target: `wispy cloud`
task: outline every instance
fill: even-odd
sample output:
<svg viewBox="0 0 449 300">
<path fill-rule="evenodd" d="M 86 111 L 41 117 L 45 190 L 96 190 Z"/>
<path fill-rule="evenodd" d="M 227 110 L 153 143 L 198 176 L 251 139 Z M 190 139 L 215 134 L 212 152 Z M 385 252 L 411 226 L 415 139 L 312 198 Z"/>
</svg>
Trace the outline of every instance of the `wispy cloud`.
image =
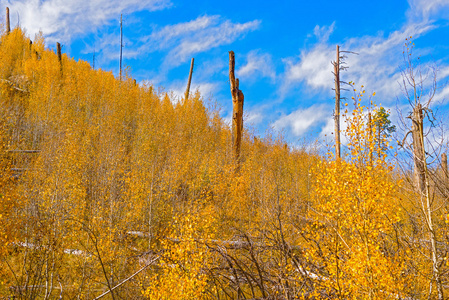
<svg viewBox="0 0 449 300">
<path fill-rule="evenodd" d="M 403 65 L 403 48 L 407 38 L 411 36 L 416 39 L 435 29 L 436 25 L 426 17 L 433 13 L 437 9 L 449 6 L 448 1 L 430 1 L 410 0 L 410 9 L 408 13 L 420 14 L 419 18 L 410 18 L 401 28 L 386 35 L 382 33 L 372 36 L 355 37 L 344 40 L 339 45 L 341 50 L 354 53 L 343 53 L 345 62 L 348 69 L 341 73 L 341 80 L 356 82 L 358 86 L 364 85 L 369 93 L 375 91 L 377 95 L 374 100 L 390 107 L 396 103 L 398 97 L 403 97 L 399 83 L 402 82 L 401 65 Z M 317 26 L 313 29 L 313 33 L 317 38 L 317 42 L 310 47 L 301 50 L 299 56 L 284 59 L 285 69 L 283 84 L 280 88 L 281 94 L 285 95 L 295 87 L 302 86 L 301 90 L 320 94 L 327 98 L 333 95 L 332 89 L 334 80 L 332 61 L 336 61 L 336 44 L 329 43 L 329 37 L 336 29 L 334 23 L 330 26 Z M 301 136 L 313 126 L 317 126 L 321 129 L 320 138 L 331 138 L 334 127 L 331 109 L 326 106 L 314 104 L 308 108 L 295 111 L 290 114 L 282 116 L 275 122 L 276 128 L 289 128 L 294 136 Z M 435 98 L 441 100 L 449 95 L 449 89 L 445 88 L 439 91 Z M 449 66 L 440 66 L 441 77 L 449 77 Z M 391 117 L 396 120 L 398 117 L 394 112 Z M 317 121 L 319 125 L 311 125 Z M 345 125 L 342 122 L 343 130 Z M 428 67 L 424 63 L 424 68 Z"/>
<path fill-rule="evenodd" d="M 152 24 L 153 29 L 151 34 L 143 36 L 125 36 L 124 41 L 123 56 L 127 59 L 142 58 L 152 53 L 157 52 L 162 55 L 162 62 L 157 64 L 160 66 L 156 76 L 156 82 L 162 82 L 167 75 L 168 71 L 185 63 L 197 54 L 202 53 L 214 48 L 230 44 L 240 38 L 243 38 L 247 33 L 257 29 L 262 21 L 256 20 L 250 21 L 243 23 L 237 23 L 223 18 L 217 15 L 211 16 L 201 16 L 191 21 L 168 25 L 161 27 Z M 118 33 L 103 33 L 96 39 L 96 46 L 101 52 L 98 56 L 102 63 L 107 65 L 109 61 L 117 61 L 119 54 L 119 38 Z M 201 72 L 197 72 L 197 68 L 195 65 L 194 73 L 202 74 L 202 78 L 197 78 L 194 75 L 194 80 L 199 80 L 204 82 L 209 80 L 205 74 L 212 76 L 215 72 L 221 72 L 226 64 L 216 59 L 204 62 L 199 65 Z M 93 46 L 86 46 L 83 53 L 93 53 Z M 269 71 L 267 68 L 263 71 Z"/>
<path fill-rule="evenodd" d="M 40 31 L 42 31 L 50 42 L 58 41 L 67 42 L 77 36 L 85 35 L 96 31 L 99 27 L 110 24 L 114 19 L 118 24 L 120 14 L 146 10 L 151 11 L 164 9 L 172 5 L 169 0 L 149 0 L 145 1 L 137 0 L 92 0 L 88 1 L 70 0 L 19 0 L 8 3 L 11 13 L 12 23 L 19 21 L 16 16 L 20 18 L 20 25 L 32 36 Z"/>
<path fill-rule="evenodd" d="M 284 60 L 286 67 L 285 77 L 283 89 L 289 89 L 294 83 L 304 82 L 314 89 L 319 89 L 328 88 L 332 82 L 333 78 L 331 73 L 332 69 L 331 62 L 335 51 L 331 45 L 318 43 L 313 49 L 308 51 L 306 50 L 302 51 L 299 57 L 299 60 L 294 58 L 288 58 Z"/>
<path fill-rule="evenodd" d="M 318 41 L 322 43 L 328 41 L 330 36 L 333 32 L 335 28 L 335 22 L 334 22 L 329 26 L 322 26 L 316 25 L 313 31 L 313 33 L 318 40 Z"/>
<path fill-rule="evenodd" d="M 296 136 L 301 136 L 305 134 L 310 128 L 317 126 L 329 115 L 329 108 L 324 105 L 314 105 L 305 109 L 300 109 L 293 112 L 287 115 L 281 116 L 278 120 L 273 123 L 273 127 L 278 130 L 286 129 L 290 131 Z"/>
<path fill-rule="evenodd" d="M 418 19 L 427 21 L 436 15 L 443 18 L 449 18 L 449 2 L 446 0 L 408 0 L 410 7 L 407 13 L 410 20 L 414 20 Z"/>
<path fill-rule="evenodd" d="M 262 21 L 255 20 L 244 23 L 234 23 L 229 20 L 225 20 L 215 14 L 214 16 L 201 16 L 194 20 L 167 26 L 157 29 L 150 35 L 142 39 L 143 44 L 141 50 L 154 51 L 159 50 L 164 51 L 169 50 L 164 61 L 164 67 L 170 67 L 177 66 L 188 60 L 195 54 L 204 52 L 217 47 L 229 44 L 242 37 L 249 32 L 257 29 Z"/>
<path fill-rule="evenodd" d="M 367 86 L 370 91 L 374 91 L 386 101 L 395 101 L 400 90 L 398 85 L 401 75 L 399 66 L 402 61 L 402 52 L 405 38 L 412 36 L 417 38 L 436 27 L 430 23 L 411 23 L 405 25 L 399 30 L 393 32 L 386 37 L 382 35 L 374 36 L 366 36 L 348 39 L 340 45 L 340 50 L 353 52 L 358 54 L 341 54 L 346 56 L 345 61 L 349 68 L 341 74 L 341 81 L 351 81 Z M 320 41 L 309 50 L 304 50 L 300 53 L 299 58 L 289 58 L 284 60 L 285 65 L 284 84 L 282 88 L 283 93 L 300 83 L 304 83 L 309 88 L 319 93 L 331 94 L 333 85 L 333 67 L 330 61 L 335 61 L 336 45 L 326 42 Z"/>
<path fill-rule="evenodd" d="M 191 85 L 190 93 L 193 94 L 198 90 L 203 98 L 207 99 L 213 96 L 216 92 L 220 90 L 220 85 L 215 82 L 199 82 Z M 178 100 L 184 98 L 185 94 L 186 86 L 187 82 L 185 81 L 178 80 L 173 82 L 168 88 L 169 91 L 173 93 L 174 97 Z"/>
<path fill-rule="evenodd" d="M 247 53 L 246 64 L 241 67 L 237 69 L 236 73 L 239 78 L 243 78 L 254 79 L 262 77 L 267 77 L 274 81 L 276 77 L 276 73 L 273 64 L 271 55 L 267 53 L 261 53 L 257 50 L 254 50 Z"/>
</svg>

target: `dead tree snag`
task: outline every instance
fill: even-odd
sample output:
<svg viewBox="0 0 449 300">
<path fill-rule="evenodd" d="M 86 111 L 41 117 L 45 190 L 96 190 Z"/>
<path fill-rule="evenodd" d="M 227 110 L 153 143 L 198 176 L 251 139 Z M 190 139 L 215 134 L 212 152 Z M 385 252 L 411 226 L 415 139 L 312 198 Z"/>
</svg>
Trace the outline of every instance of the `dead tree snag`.
<svg viewBox="0 0 449 300">
<path fill-rule="evenodd" d="M 194 58 L 192 58 L 191 61 L 190 70 L 188 80 L 188 82 L 185 94 L 185 100 L 187 100 L 189 96 L 191 83 L 192 76 L 194 64 Z"/>
<path fill-rule="evenodd" d="M 239 88 L 239 80 L 235 78 L 235 56 L 233 51 L 229 51 L 229 71 L 230 85 L 233 104 L 232 125 L 232 143 L 236 160 L 239 161 L 240 157 L 240 152 L 242 135 L 243 127 L 243 111 L 244 97 L 243 92 Z"/>
</svg>

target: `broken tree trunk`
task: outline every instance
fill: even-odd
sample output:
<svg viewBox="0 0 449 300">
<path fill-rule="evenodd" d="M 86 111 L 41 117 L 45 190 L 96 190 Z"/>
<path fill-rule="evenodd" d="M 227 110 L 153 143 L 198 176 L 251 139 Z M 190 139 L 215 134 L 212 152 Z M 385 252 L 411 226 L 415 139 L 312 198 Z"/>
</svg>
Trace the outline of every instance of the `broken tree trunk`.
<svg viewBox="0 0 449 300">
<path fill-rule="evenodd" d="M 443 179 L 446 186 L 448 183 L 449 176 L 448 171 L 447 155 L 446 153 L 442 153 L 441 158 L 441 169 L 442 167 Z"/>
<path fill-rule="evenodd" d="M 414 183 L 417 190 L 421 195 L 425 194 L 425 157 L 424 146 L 422 142 L 421 135 L 422 130 L 423 126 L 423 117 L 422 106 L 419 102 L 413 109 L 412 118 L 412 128 L 413 148 L 414 170 Z"/>
<path fill-rule="evenodd" d="M 229 51 L 229 71 L 230 85 L 233 104 L 232 125 L 232 143 L 236 160 L 239 162 L 240 158 L 240 152 L 242 135 L 243 127 L 243 112 L 244 96 L 241 90 L 239 90 L 239 80 L 235 78 L 235 56 L 233 51 Z"/>
<path fill-rule="evenodd" d="M 334 63 L 335 86 L 335 104 L 334 121 L 335 141 L 336 159 L 340 159 L 341 157 L 341 153 L 340 130 L 340 78 L 339 74 L 340 68 L 340 56 L 339 45 L 337 45 L 336 48 L 336 60 Z"/>
<path fill-rule="evenodd" d="M 431 254 L 433 274 L 433 279 L 436 284 L 438 294 L 437 299 L 442 300 L 444 299 L 443 288 L 440 271 L 440 266 L 438 257 L 437 238 L 433 224 L 432 209 L 430 190 L 430 185 L 428 168 L 426 159 L 426 155 L 424 142 L 423 119 L 423 109 L 421 103 L 417 103 L 413 110 L 412 117 L 411 117 L 413 125 L 412 126 L 413 150 L 414 163 L 414 175 L 415 185 L 417 185 L 417 190 L 420 196 L 422 206 L 425 213 L 426 221 L 429 232 L 431 244 Z"/>
<path fill-rule="evenodd" d="M 185 94 L 185 100 L 187 100 L 189 96 L 190 90 L 190 88 L 192 76 L 194 64 L 194 58 L 192 58 L 191 61 L 190 70 L 188 80 L 188 82 Z"/>
<path fill-rule="evenodd" d="M 61 45 L 58 41 L 56 44 L 57 50 L 57 55 L 60 67 L 60 72 L 62 77 L 62 60 Z"/>
<path fill-rule="evenodd" d="M 6 33 L 9 34 L 10 32 L 10 22 L 9 7 L 6 7 Z"/>
<path fill-rule="evenodd" d="M 449 175 L 448 170 L 447 155 L 446 153 L 442 153 L 441 158 L 441 168 L 442 170 L 441 179 L 443 187 L 444 195 L 447 198 L 449 194 Z"/>
<path fill-rule="evenodd" d="M 61 48 L 61 44 L 58 42 L 56 43 L 57 49 L 57 54 L 59 63 L 61 64 L 62 60 Z"/>
</svg>

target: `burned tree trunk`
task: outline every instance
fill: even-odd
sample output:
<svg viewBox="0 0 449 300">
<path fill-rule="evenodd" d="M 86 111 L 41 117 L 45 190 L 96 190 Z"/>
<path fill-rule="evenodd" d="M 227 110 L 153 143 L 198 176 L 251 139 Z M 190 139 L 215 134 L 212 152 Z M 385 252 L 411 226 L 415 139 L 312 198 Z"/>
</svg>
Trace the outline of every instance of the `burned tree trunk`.
<svg viewBox="0 0 449 300">
<path fill-rule="evenodd" d="M 61 45 L 58 41 L 56 44 L 57 48 L 57 54 L 59 63 L 61 64 L 62 60 Z"/>
<path fill-rule="evenodd" d="M 57 55 L 60 67 L 60 75 L 62 76 L 63 69 L 62 64 L 62 58 L 61 45 L 58 41 L 56 44 L 57 50 Z"/>
<path fill-rule="evenodd" d="M 189 73 L 188 82 L 185 94 L 185 100 L 187 100 L 189 96 L 191 83 L 192 76 L 194 64 L 194 58 L 192 58 L 191 61 L 190 71 Z"/>
<path fill-rule="evenodd" d="M 6 7 L 6 34 L 9 34 L 10 32 L 10 22 L 9 7 Z"/>
<path fill-rule="evenodd" d="M 232 143 L 236 160 L 239 161 L 240 159 L 240 152 L 242 135 L 243 127 L 243 112 L 244 96 L 242 92 L 239 88 L 239 80 L 235 78 L 235 59 L 234 52 L 230 50 L 229 55 L 229 71 L 230 85 L 233 104 L 232 125 Z"/>
</svg>

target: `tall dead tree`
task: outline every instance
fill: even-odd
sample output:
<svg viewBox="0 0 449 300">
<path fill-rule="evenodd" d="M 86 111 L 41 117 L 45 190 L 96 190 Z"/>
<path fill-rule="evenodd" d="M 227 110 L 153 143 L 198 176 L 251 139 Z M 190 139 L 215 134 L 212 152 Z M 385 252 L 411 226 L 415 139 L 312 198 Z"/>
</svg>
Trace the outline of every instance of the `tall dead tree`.
<svg viewBox="0 0 449 300">
<path fill-rule="evenodd" d="M 6 33 L 9 34 L 10 32 L 10 20 L 9 7 L 6 7 Z"/>
<path fill-rule="evenodd" d="M 336 160 L 341 158 L 341 153 L 340 130 L 340 58 L 340 53 L 339 44 L 336 47 L 336 61 L 332 63 L 334 64 L 335 88 L 335 102 L 334 121 L 335 143 Z"/>
<path fill-rule="evenodd" d="M 185 100 L 187 100 L 189 96 L 191 83 L 192 76 L 194 64 L 194 58 L 192 58 L 191 61 L 190 70 L 188 80 L 187 87 L 185 93 Z"/>
<path fill-rule="evenodd" d="M 120 24 L 120 51 L 119 68 L 119 74 L 120 82 L 122 79 L 122 58 L 123 40 L 123 34 L 122 19 L 122 15 L 121 13 Z"/>
<path fill-rule="evenodd" d="M 239 79 L 235 79 L 235 56 L 233 51 L 229 51 L 229 71 L 230 85 L 233 104 L 232 125 L 232 143 L 236 160 L 239 161 L 240 159 L 240 152 L 242 135 L 243 127 L 243 111 L 244 97 L 243 93 L 239 88 Z"/>
<path fill-rule="evenodd" d="M 431 182 L 428 158 L 431 154 L 427 153 L 426 148 L 424 129 L 424 117 L 428 118 L 430 122 L 430 131 L 434 125 L 434 117 L 430 108 L 434 96 L 437 88 L 437 79 L 436 68 L 431 68 L 430 72 L 426 71 L 426 77 L 422 72 L 421 66 L 412 60 L 412 54 L 413 44 L 408 38 L 404 53 L 404 60 L 406 68 L 402 71 L 403 83 L 403 91 L 411 107 L 411 112 L 408 117 L 411 121 L 410 129 L 406 134 L 403 140 L 402 145 L 406 144 L 407 135 L 412 134 L 412 140 L 411 144 L 407 144 L 407 148 L 410 149 L 413 159 L 414 166 L 413 179 L 413 184 L 416 194 L 415 201 L 420 205 L 430 242 L 430 247 L 432 267 L 432 278 L 430 287 L 429 298 L 432 293 L 432 286 L 436 286 L 437 300 L 444 300 L 444 293 L 441 270 L 442 266 L 441 260 L 442 258 L 438 250 L 438 238 L 436 226 L 434 223 L 434 215 L 439 210 L 436 206 L 431 189 Z M 430 152 L 434 151 L 433 147 L 428 144 Z M 429 79 L 432 81 L 430 86 L 426 86 Z M 428 75 L 432 73 L 433 77 Z M 426 96 L 427 100 L 423 101 Z"/>
<path fill-rule="evenodd" d="M 415 178 L 418 182 L 418 189 L 419 191 L 426 201 L 426 207 L 427 212 L 426 216 L 426 220 L 430 235 L 433 272 L 435 282 L 436 282 L 438 296 L 438 300 L 443 300 L 444 298 L 442 280 L 441 282 L 440 265 L 438 255 L 436 233 L 434 227 L 432 214 L 433 212 L 430 191 L 430 181 L 428 167 L 426 159 L 426 153 L 424 143 L 423 116 L 423 111 L 424 109 L 419 101 L 413 109 L 413 115 L 412 119 L 413 123 L 412 133 L 413 141 L 415 165 Z M 414 140 L 416 136 L 417 141 Z"/>
</svg>

